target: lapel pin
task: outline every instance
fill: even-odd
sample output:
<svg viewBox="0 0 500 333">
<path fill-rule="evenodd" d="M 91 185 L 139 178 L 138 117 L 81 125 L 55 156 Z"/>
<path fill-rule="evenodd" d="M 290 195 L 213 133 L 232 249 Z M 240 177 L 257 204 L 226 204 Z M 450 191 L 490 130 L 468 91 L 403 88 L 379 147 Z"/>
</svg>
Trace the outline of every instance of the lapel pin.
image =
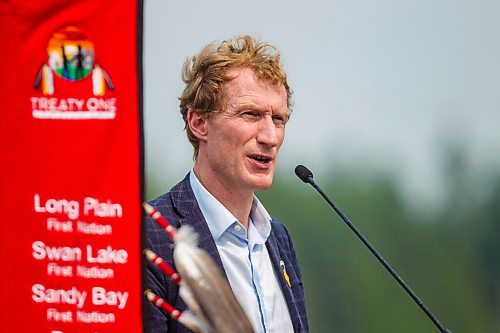
<svg viewBox="0 0 500 333">
<path fill-rule="evenodd" d="M 280 260 L 280 266 L 282 270 L 283 275 L 287 283 L 289 288 L 291 288 L 291 284 L 289 276 L 287 273 L 285 265 L 283 260 Z"/>
</svg>

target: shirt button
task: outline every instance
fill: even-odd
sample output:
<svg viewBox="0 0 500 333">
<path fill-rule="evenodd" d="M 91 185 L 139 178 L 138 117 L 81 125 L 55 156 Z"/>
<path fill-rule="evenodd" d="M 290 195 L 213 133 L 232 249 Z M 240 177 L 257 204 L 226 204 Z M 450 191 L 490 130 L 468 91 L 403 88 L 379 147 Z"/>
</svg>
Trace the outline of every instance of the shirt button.
<svg viewBox="0 0 500 333">
<path fill-rule="evenodd" d="M 241 226 L 237 224 L 238 225 L 235 225 L 234 229 L 236 232 L 240 232 L 241 228 Z"/>
</svg>

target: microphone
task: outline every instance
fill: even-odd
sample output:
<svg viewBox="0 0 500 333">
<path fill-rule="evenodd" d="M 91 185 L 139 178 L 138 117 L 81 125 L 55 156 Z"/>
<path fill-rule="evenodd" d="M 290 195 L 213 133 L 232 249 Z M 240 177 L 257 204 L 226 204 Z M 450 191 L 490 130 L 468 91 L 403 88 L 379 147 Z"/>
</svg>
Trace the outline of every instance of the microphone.
<svg viewBox="0 0 500 333">
<path fill-rule="evenodd" d="M 313 175 L 311 171 L 306 167 L 302 165 L 298 165 L 295 169 L 295 174 L 305 183 L 309 183 L 313 184 L 314 183 L 313 179 Z"/>
<path fill-rule="evenodd" d="M 304 183 L 308 183 L 314 187 L 327 202 L 337 213 L 348 226 L 356 235 L 391 275 L 408 294 L 439 330 L 442 333 L 453 333 L 448 329 L 443 327 L 443 326 L 415 293 L 394 270 L 389 264 L 368 241 L 339 208 L 338 209 L 329 198 L 314 181 L 312 172 L 306 167 L 302 165 L 298 165 L 295 169 L 295 173 Z"/>
</svg>

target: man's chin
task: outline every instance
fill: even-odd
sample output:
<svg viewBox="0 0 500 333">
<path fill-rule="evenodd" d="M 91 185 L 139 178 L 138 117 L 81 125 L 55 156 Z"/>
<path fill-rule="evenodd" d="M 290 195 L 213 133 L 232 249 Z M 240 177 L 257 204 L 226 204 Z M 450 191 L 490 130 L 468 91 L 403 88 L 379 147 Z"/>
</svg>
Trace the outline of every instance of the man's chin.
<svg viewBox="0 0 500 333">
<path fill-rule="evenodd" d="M 252 183 L 253 187 L 255 191 L 260 191 L 265 190 L 271 187 L 273 179 L 272 176 L 268 176 L 264 177 L 256 177 Z"/>
</svg>

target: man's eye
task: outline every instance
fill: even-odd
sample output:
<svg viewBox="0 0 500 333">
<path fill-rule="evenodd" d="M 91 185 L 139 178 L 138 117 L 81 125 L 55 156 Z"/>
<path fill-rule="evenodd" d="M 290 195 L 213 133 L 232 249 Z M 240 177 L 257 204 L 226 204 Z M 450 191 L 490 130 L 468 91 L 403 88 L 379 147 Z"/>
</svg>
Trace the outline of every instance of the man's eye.
<svg viewBox="0 0 500 333">
<path fill-rule="evenodd" d="M 282 116 L 274 116 L 272 117 L 274 124 L 280 126 L 285 125 L 286 121 Z"/>
<path fill-rule="evenodd" d="M 260 114 L 256 112 L 250 111 L 246 111 L 242 113 L 243 115 L 243 116 L 251 118 L 259 118 L 260 116 Z"/>
</svg>

